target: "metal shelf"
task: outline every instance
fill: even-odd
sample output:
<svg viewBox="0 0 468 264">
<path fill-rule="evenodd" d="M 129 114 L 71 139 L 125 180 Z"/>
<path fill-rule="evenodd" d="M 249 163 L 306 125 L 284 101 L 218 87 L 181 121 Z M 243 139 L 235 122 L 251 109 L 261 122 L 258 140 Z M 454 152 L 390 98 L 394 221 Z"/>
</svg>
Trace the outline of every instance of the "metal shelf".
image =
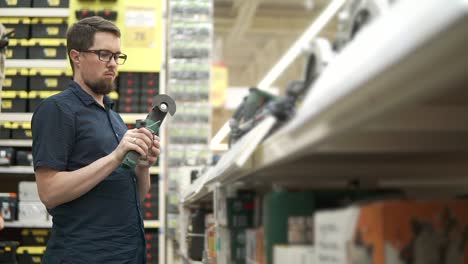
<svg viewBox="0 0 468 264">
<path fill-rule="evenodd" d="M 67 18 L 70 14 L 69 8 L 13 8 L 9 7 L 11 8 L 0 8 L 0 16 L 5 17 L 62 17 Z"/>
<path fill-rule="evenodd" d="M 29 221 L 15 221 L 9 222 L 5 221 L 5 227 L 12 228 L 51 228 L 52 226 L 52 222 Z M 144 220 L 144 227 L 148 229 L 153 228 L 159 228 L 159 221 L 157 220 Z"/>
<path fill-rule="evenodd" d="M 32 115 L 34 113 L 8 113 L 2 112 L 4 113 L 0 113 L 0 121 L 7 121 L 22 122 L 26 122 L 31 121 Z M 134 123 L 138 119 L 144 119 L 147 115 L 149 113 L 120 113 L 121 116 L 125 123 Z"/>
<path fill-rule="evenodd" d="M 24 139 L 0 139 L 0 146 L 5 147 L 31 147 L 32 145 L 32 140 Z"/>
<path fill-rule="evenodd" d="M 0 165 L 0 173 L 19 174 L 33 174 L 34 172 L 33 167 L 31 166 L 11 166 L 1 167 Z"/>
<path fill-rule="evenodd" d="M 68 62 L 67 60 L 41 59 L 11 59 L 5 61 L 6 68 L 57 68 L 64 69 L 68 67 Z"/>
<path fill-rule="evenodd" d="M 247 150 L 248 159 L 239 166 L 236 145 L 221 158 L 229 157 L 222 164 L 218 164 L 201 177 L 206 181 L 197 187 L 193 183 L 183 194 L 182 202 L 195 203 L 207 196 L 213 184 L 227 185 L 234 181 L 253 182 L 265 182 L 298 187 L 343 186 L 354 180 L 362 181 L 375 186 L 395 186 L 413 188 L 460 188 L 468 185 L 468 166 L 465 161 L 468 157 L 467 121 L 468 117 L 466 60 L 468 62 L 468 52 L 465 47 L 468 37 L 464 32 L 468 24 L 468 5 L 462 1 L 453 1 L 449 6 L 445 1 L 431 0 L 422 7 L 413 1 L 398 2 L 389 13 L 368 26 L 331 62 L 309 90 L 295 116 L 291 121 L 256 147 L 251 155 Z"/>
</svg>

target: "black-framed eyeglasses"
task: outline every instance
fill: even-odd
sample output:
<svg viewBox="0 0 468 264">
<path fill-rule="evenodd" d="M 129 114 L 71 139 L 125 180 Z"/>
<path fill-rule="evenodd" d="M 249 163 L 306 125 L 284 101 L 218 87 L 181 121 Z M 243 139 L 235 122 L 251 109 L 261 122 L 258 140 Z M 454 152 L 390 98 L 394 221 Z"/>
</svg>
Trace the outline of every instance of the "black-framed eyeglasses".
<svg viewBox="0 0 468 264">
<path fill-rule="evenodd" d="M 100 61 L 106 62 L 110 62 L 112 58 L 113 59 L 114 59 L 118 65 L 123 65 L 125 62 L 127 58 L 127 55 L 122 53 L 114 53 L 108 50 L 85 50 L 79 52 L 85 52 L 97 54 Z"/>
</svg>

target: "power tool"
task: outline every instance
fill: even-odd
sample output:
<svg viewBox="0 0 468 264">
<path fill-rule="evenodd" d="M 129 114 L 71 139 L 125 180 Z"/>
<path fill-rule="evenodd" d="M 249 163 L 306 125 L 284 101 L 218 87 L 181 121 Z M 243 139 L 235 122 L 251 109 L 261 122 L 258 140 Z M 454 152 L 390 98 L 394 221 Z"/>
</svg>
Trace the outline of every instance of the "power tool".
<svg viewBox="0 0 468 264">
<path fill-rule="evenodd" d="M 174 100 L 170 96 L 163 94 L 159 94 L 161 95 L 156 95 L 153 99 L 152 109 L 151 111 L 144 120 L 136 120 L 136 127 L 139 128 L 143 127 L 149 130 L 153 135 L 157 134 L 162 123 L 165 117 L 168 112 L 173 116 L 176 111 L 176 105 Z M 121 166 L 128 169 L 133 168 L 138 164 L 141 155 L 135 151 L 129 151 L 125 156 L 123 162 Z"/>
</svg>

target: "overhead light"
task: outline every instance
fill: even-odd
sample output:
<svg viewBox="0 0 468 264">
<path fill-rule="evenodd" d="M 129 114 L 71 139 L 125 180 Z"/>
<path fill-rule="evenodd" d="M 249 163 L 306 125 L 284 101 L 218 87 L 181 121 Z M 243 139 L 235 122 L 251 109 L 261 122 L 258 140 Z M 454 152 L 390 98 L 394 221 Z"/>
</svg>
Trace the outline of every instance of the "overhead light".
<svg viewBox="0 0 468 264">
<path fill-rule="evenodd" d="M 301 36 L 289 49 L 257 85 L 257 88 L 264 90 L 268 90 L 276 80 L 283 72 L 297 57 L 299 55 L 312 39 L 316 37 L 318 33 L 322 31 L 325 26 L 333 17 L 336 14 L 346 1 L 347 0 L 333 0 L 326 8 Z M 228 120 L 212 139 L 210 143 L 212 147 L 220 144 L 225 137 L 229 134 L 230 130 Z"/>
</svg>

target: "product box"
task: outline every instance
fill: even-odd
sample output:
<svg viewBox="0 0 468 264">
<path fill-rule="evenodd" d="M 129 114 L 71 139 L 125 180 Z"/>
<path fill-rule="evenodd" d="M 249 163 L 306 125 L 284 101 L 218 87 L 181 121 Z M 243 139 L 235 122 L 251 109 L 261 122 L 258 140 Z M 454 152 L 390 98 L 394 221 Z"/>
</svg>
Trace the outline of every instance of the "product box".
<svg viewBox="0 0 468 264">
<path fill-rule="evenodd" d="M 333 263 L 362 264 L 393 264 L 397 263 L 452 264 L 461 264 L 468 263 L 468 200 L 427 201 L 401 200 L 389 201 L 375 202 L 359 206 L 354 206 L 336 210 L 323 211 L 316 213 L 315 220 L 316 262 L 324 264 Z"/>
<path fill-rule="evenodd" d="M 18 220 L 21 221 L 25 221 L 29 222 L 33 221 L 40 222 L 47 222 L 48 220 L 48 213 L 45 206 L 44 206 L 42 202 L 38 201 L 39 202 L 33 201 L 21 201 L 21 198 L 18 204 Z"/>
<path fill-rule="evenodd" d="M 39 197 L 37 185 L 35 181 L 20 181 L 18 184 L 19 196 L 19 200 L 22 201 L 40 201 L 40 197 Z"/>
<path fill-rule="evenodd" d="M 17 219 L 17 211 L 18 203 L 17 194 L 15 193 L 0 193 L 0 214 L 6 222 L 7 221 L 13 221 Z"/>
<path fill-rule="evenodd" d="M 119 74 L 119 78 L 118 82 L 119 86 L 119 90 L 121 94 L 123 93 L 125 89 L 130 88 L 135 89 L 139 89 L 140 87 L 140 73 L 134 72 L 120 72 Z"/>
</svg>

